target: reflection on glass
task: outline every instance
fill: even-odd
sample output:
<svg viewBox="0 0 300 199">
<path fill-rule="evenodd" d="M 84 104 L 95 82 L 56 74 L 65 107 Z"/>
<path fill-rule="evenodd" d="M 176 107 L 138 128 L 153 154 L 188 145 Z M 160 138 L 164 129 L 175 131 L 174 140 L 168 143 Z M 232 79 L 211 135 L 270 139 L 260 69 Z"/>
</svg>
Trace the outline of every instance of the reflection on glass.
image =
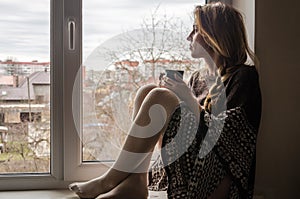
<svg viewBox="0 0 300 199">
<path fill-rule="evenodd" d="M 50 47 L 49 43 L 50 37 L 50 0 L 29 0 L 25 1 L 21 0 L 13 1 L 1 1 L 0 4 L 0 107 L 0 174 L 37 173 L 50 173 L 50 68 L 49 55 Z"/>
<path fill-rule="evenodd" d="M 105 2 L 84 0 L 83 31 L 83 55 L 85 59 L 82 67 L 83 75 L 83 161 L 111 161 L 115 160 L 126 137 L 132 118 L 133 101 L 138 88 L 149 83 L 157 83 L 159 75 L 167 69 L 184 70 L 186 80 L 193 70 L 202 66 L 202 62 L 192 60 L 188 49 L 189 45 L 185 38 L 189 31 L 189 27 L 192 23 L 190 10 L 194 7 L 194 1 L 185 1 L 178 3 L 154 1 L 153 4 L 143 2 L 133 3 L 116 0 Z"/>
</svg>

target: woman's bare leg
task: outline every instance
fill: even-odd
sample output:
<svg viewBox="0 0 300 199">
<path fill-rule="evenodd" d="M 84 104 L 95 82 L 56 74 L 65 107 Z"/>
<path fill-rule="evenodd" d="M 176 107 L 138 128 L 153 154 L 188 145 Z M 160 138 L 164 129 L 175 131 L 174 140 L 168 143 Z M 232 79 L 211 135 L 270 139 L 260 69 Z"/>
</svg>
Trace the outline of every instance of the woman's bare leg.
<svg viewBox="0 0 300 199">
<path fill-rule="evenodd" d="M 142 173 L 132 173 L 118 185 L 110 191 L 104 194 L 99 195 L 96 199 L 146 199 L 148 196 L 148 190 L 147 186 L 148 182 L 148 172 L 144 172 Z M 136 95 L 133 113 L 133 120 L 134 120 L 145 98 L 152 89 L 157 88 L 157 86 L 155 85 L 147 85 L 139 89 L 139 90 Z M 150 161 L 151 161 L 151 157 L 150 156 L 138 167 L 141 167 L 137 170 L 144 170 L 148 169 Z M 160 136 L 159 141 L 161 140 L 162 136 Z"/>
<path fill-rule="evenodd" d="M 149 88 L 148 93 L 142 103 L 136 102 L 134 113 L 134 120 L 128 136 L 123 147 L 123 149 L 113 167 L 109 169 L 109 171 L 100 177 L 84 183 L 75 183 L 69 186 L 73 190 L 81 197 L 85 198 L 98 196 L 100 194 L 105 193 L 115 188 L 133 172 L 144 173 L 145 177 L 151 156 L 151 152 L 167 125 L 169 119 L 175 108 L 179 103 L 176 95 L 167 89 L 159 88 Z M 149 117 L 149 110 L 156 105 L 159 105 L 157 110 L 155 112 L 155 118 Z M 151 122 L 151 119 L 158 121 L 165 121 L 164 125 Z M 155 132 L 153 132 L 157 126 L 162 125 L 162 128 Z M 146 91 L 140 93 L 141 95 L 146 93 Z M 136 137 L 139 133 L 142 137 Z M 150 134 L 151 136 L 147 137 L 143 137 Z M 163 107 L 162 111 L 159 107 Z M 131 158 L 131 162 L 127 160 Z M 115 190 L 116 193 L 119 192 Z"/>
<path fill-rule="evenodd" d="M 154 84 L 150 84 L 143 86 L 140 88 L 139 88 L 137 92 L 134 100 L 134 104 L 132 116 L 132 121 L 134 121 L 139 110 L 144 100 L 149 93 L 151 91 L 156 88 L 158 88 L 158 86 Z"/>
<path fill-rule="evenodd" d="M 148 197 L 147 180 L 147 176 L 136 173 L 132 173 L 124 180 L 112 190 L 106 193 L 100 195 L 95 199 L 147 199 Z"/>
</svg>

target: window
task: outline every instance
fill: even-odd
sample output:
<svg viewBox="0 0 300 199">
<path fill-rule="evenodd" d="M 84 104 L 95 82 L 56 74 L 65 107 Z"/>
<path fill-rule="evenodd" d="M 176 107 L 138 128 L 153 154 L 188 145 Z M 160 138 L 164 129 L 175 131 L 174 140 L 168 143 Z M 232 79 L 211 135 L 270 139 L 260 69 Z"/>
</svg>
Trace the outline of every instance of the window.
<svg viewBox="0 0 300 199">
<path fill-rule="evenodd" d="M 82 63 L 76 74 L 76 78 L 73 88 L 72 109 L 75 122 L 74 126 L 70 125 L 70 130 L 66 132 L 68 137 L 73 139 L 65 143 L 65 154 L 68 158 L 65 162 L 65 180 L 86 180 L 97 176 L 106 170 L 117 157 L 129 127 L 133 99 L 139 86 L 151 82 L 156 82 L 160 73 L 169 68 L 185 70 L 185 79 L 196 68 L 202 67 L 204 63 L 200 60 L 190 59 L 188 44 L 185 38 L 193 21 L 192 11 L 195 1 L 187 1 L 174 3 L 170 1 L 161 2 L 153 0 L 151 3 L 135 2 L 131 5 L 128 1 L 117 0 L 106 2 L 87 0 L 82 2 L 83 13 L 82 26 L 82 47 Z M 197 3 L 204 4 L 205 0 Z M 102 8 L 100 13 L 97 9 Z"/>
<path fill-rule="evenodd" d="M 72 109 L 74 118 L 76 118 L 74 126 L 70 126 L 70 132 L 77 132 L 76 136 L 71 133 L 66 132 L 71 140 L 65 144 L 65 149 L 68 159 L 65 163 L 65 179 L 72 180 L 85 180 L 98 175 L 106 170 L 116 158 L 124 141 L 129 127 L 134 96 L 139 87 L 148 83 L 156 83 L 160 73 L 169 68 L 186 70 L 185 79 L 196 68 L 202 66 L 202 62 L 190 58 L 186 37 L 192 23 L 192 10 L 194 6 L 194 1 L 186 1 L 178 3 L 154 1 L 150 3 L 136 2 L 132 3 L 119 0 L 108 2 L 85 0 L 82 5 L 83 9 L 82 50 L 83 56 L 81 68 L 76 74 L 75 84 L 73 88 L 73 105 Z M 101 7 L 101 12 L 96 9 Z"/>
<path fill-rule="evenodd" d="M 1 118 L 0 127 L 1 137 L 0 174 L 9 175 L 7 174 L 22 175 L 28 173 L 50 173 L 50 105 L 44 101 L 39 100 L 39 96 L 50 96 L 50 73 L 44 71 L 44 66 L 49 65 L 50 59 L 50 0 L 32 0 L 30 3 L 19 0 L 14 1 L 1 1 L 0 6 L 0 27 L 1 31 L 0 36 L 0 93 L 0 112 Z M 39 89 L 38 84 L 44 84 L 43 89 Z"/>
<path fill-rule="evenodd" d="M 27 122 L 41 122 L 42 120 L 41 115 L 43 114 L 40 112 L 21 112 L 20 115 L 20 122 L 24 123 Z"/>
<path fill-rule="evenodd" d="M 191 0 L 178 2 L 168 1 L 153 1 L 146 4 L 141 1 L 132 3 L 119 0 L 108 1 L 78 0 L 48 0 L 6 1 L 2 0 L 0 4 L 0 17 L 1 23 L 0 44 L 0 108 L 0 157 L 7 152 L 9 141 L 12 137 L 11 131 L 12 125 L 19 129 L 30 129 L 30 138 L 26 138 L 27 151 L 35 149 L 35 153 L 48 159 L 48 165 L 37 171 L 30 170 L 4 174 L 0 172 L 0 189 L 58 188 L 65 187 L 70 180 L 86 180 L 105 172 L 115 159 L 125 138 L 131 111 L 133 98 L 138 87 L 148 82 L 156 82 L 159 74 L 168 68 L 175 68 L 187 70 L 186 79 L 193 68 L 201 67 L 202 61 L 191 60 L 187 53 L 188 43 L 185 39 L 192 23 L 192 12 L 195 2 Z M 12 89 L 16 94 L 21 86 L 26 87 L 30 83 L 28 88 L 16 106 L 16 99 L 9 98 Z M 18 9 L 27 10 L 26 14 L 31 18 L 30 23 L 23 17 L 18 18 L 16 14 Z M 38 135 L 40 144 L 37 148 L 33 140 Z M 11 30 L 6 24 L 8 20 L 15 23 Z M 13 50 L 3 49 L 6 43 L 11 44 Z M 7 158 L 0 158 L 0 169 Z M 24 32 L 32 22 L 36 26 Z M 12 37 L 12 33 L 16 33 L 22 38 Z M 158 26 L 151 26 L 153 21 L 157 22 Z M 29 51 L 31 47 L 35 48 L 35 52 Z M 157 32 L 150 32 L 152 27 Z M 30 60 L 25 59 L 30 54 Z M 37 7 L 36 11 L 29 10 Z M 157 39 L 152 40 L 155 34 Z M 157 43 L 153 41 L 162 41 Z"/>
<path fill-rule="evenodd" d="M 61 87 L 63 79 L 61 75 L 63 66 L 61 49 L 63 45 L 63 31 L 62 27 L 63 11 L 63 2 L 59 0 L 30 0 L 25 2 L 20 0 L 10 1 L 5 0 L 0 3 L 1 28 L 0 39 L 1 44 L 0 51 L 0 110 L 2 118 L 0 129 L 0 133 L 1 137 L 0 142 L 1 156 L 0 161 L 0 190 L 21 189 L 30 189 L 53 188 L 65 187 L 62 170 L 63 170 L 62 147 L 63 134 L 61 106 L 62 98 L 62 91 Z M 9 167 L 9 163 L 14 164 L 15 168 Z M 12 155 L 18 153 L 17 158 Z M 67 5 L 71 5 L 70 1 Z"/>
</svg>

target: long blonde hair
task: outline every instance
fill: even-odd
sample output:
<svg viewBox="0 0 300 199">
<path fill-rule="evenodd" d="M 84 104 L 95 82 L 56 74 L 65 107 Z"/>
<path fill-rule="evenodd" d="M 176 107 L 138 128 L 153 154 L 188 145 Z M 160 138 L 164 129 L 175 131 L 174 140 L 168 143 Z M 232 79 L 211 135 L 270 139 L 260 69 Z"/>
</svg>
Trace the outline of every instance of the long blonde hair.
<svg viewBox="0 0 300 199">
<path fill-rule="evenodd" d="M 246 63 L 248 54 L 256 67 L 258 67 L 258 60 L 248 44 L 245 26 L 244 23 L 243 18 L 240 12 L 231 6 L 220 2 L 213 2 L 215 3 L 210 3 L 203 6 L 197 6 L 194 12 L 196 25 L 206 43 L 220 59 L 221 65 L 217 66 L 220 78 L 210 90 L 204 105 L 205 105 L 206 109 L 211 110 L 211 103 L 220 90 L 222 86 L 221 84 L 226 81 L 237 68 L 238 67 Z"/>
</svg>

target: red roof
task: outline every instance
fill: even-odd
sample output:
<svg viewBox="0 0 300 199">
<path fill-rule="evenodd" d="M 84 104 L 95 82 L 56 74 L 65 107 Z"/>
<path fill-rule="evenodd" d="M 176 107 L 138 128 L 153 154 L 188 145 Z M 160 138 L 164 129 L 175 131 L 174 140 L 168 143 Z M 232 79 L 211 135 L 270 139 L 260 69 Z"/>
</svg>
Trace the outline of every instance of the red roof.
<svg viewBox="0 0 300 199">
<path fill-rule="evenodd" d="M 120 66 L 125 65 L 133 67 L 137 67 L 139 64 L 139 62 L 138 61 L 122 60 L 124 61 L 115 62 L 115 65 L 122 65 Z"/>
<path fill-rule="evenodd" d="M 193 61 L 187 60 L 173 60 L 163 59 L 160 59 L 156 60 L 145 60 L 142 62 L 147 63 L 157 63 L 168 64 L 172 63 L 173 64 L 185 64 L 194 63 Z"/>
</svg>

